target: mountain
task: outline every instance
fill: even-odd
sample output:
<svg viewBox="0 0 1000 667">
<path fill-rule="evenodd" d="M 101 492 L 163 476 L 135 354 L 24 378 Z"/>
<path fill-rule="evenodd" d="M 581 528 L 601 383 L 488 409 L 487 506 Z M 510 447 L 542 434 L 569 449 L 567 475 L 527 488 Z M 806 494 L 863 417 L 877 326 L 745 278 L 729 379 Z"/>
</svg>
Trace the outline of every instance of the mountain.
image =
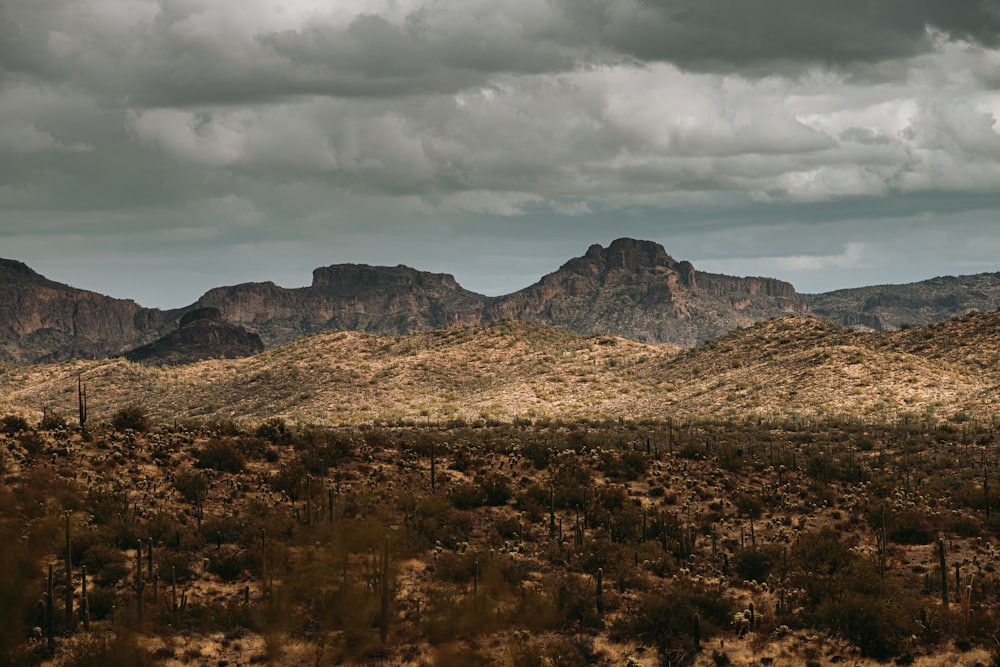
<svg viewBox="0 0 1000 667">
<path fill-rule="evenodd" d="M 817 316 L 848 326 L 859 326 L 877 331 L 894 330 L 908 326 L 916 326 L 944 320 L 973 310 L 990 311 L 1000 309 L 1000 272 L 963 276 L 945 276 L 908 284 L 882 285 L 840 290 L 814 295 L 799 295 Z"/>
<path fill-rule="evenodd" d="M 218 308 L 225 318 L 260 333 L 267 345 L 283 344 L 307 334 L 336 330 L 357 330 L 383 334 L 401 334 L 459 325 L 483 325 L 510 319 L 530 321 L 586 335 L 609 334 L 655 343 L 668 343 L 685 346 L 754 322 L 785 314 L 809 311 L 790 284 L 770 278 L 738 278 L 696 271 L 689 262 L 675 261 L 658 243 L 619 238 L 606 248 L 593 244 L 583 257 L 575 258 L 531 286 L 510 295 L 489 298 L 464 289 L 450 275 L 422 272 L 403 266 L 387 267 L 347 264 L 315 269 L 311 287 L 289 290 L 270 283 L 247 284 L 211 290 L 196 305 Z"/>
<path fill-rule="evenodd" d="M 689 346 L 737 328 L 782 315 L 809 312 L 789 283 L 769 278 L 739 278 L 696 271 L 691 262 L 674 260 L 658 243 L 619 238 L 607 248 L 593 244 L 584 256 L 573 259 L 535 284 L 516 293 L 494 299 L 487 306 L 485 320 L 515 319 L 531 321 L 583 334 L 610 334 L 648 342 Z"/>
<path fill-rule="evenodd" d="M 451 275 L 421 271 L 404 266 L 381 267 L 358 264 L 341 264 L 314 269 L 311 286 L 288 289 L 267 281 L 211 289 L 190 307 L 164 312 L 50 281 L 19 262 L 0 259 L 0 361 L 18 363 L 115 356 L 131 351 L 182 360 L 244 353 L 255 345 L 246 334 L 257 334 L 265 346 L 274 347 L 311 334 L 348 330 L 397 335 L 456 326 L 479 326 L 512 319 L 532 322 L 584 335 L 613 335 L 650 343 L 690 346 L 741 327 L 788 314 L 814 314 L 847 326 L 881 330 L 945 319 L 972 310 L 1000 309 L 1000 274 L 939 278 L 909 285 L 881 286 L 802 296 L 787 282 L 765 277 L 735 277 L 698 271 L 690 262 L 674 260 L 658 243 L 622 238 L 605 248 L 595 244 L 534 284 L 511 294 L 491 298 L 462 288 Z M 205 330 L 177 328 L 186 312 L 213 308 L 230 329 Z"/>
<path fill-rule="evenodd" d="M 387 334 L 399 334 L 460 325 L 481 324 L 483 307 L 488 298 L 461 288 L 451 275 L 419 271 L 405 266 L 382 267 L 354 264 L 342 264 L 314 269 L 311 287 L 292 289 L 283 288 L 271 283 L 250 283 L 214 289 L 202 296 L 194 307 L 216 307 L 224 318 L 258 333 L 268 346 L 282 344 L 313 333 L 344 330 L 366 331 Z"/>
<path fill-rule="evenodd" d="M 250 356 L 264 349 L 264 344 L 259 336 L 223 319 L 218 309 L 207 307 L 190 311 L 181 318 L 178 328 L 156 341 L 129 351 L 123 356 L 131 361 L 147 364 L 181 365 L 212 358 L 237 358 Z"/>
<path fill-rule="evenodd" d="M 20 363 L 109 356 L 120 353 L 155 336 L 165 317 L 163 311 L 143 308 L 131 300 L 120 300 L 50 281 L 20 262 L 0 259 L 0 361 Z"/>
</svg>

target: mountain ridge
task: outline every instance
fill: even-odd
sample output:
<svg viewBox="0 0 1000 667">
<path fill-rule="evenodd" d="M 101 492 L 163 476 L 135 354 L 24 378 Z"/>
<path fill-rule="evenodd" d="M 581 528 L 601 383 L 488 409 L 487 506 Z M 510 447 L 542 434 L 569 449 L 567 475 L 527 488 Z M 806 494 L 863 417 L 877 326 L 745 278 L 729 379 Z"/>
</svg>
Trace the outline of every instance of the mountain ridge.
<svg viewBox="0 0 1000 667">
<path fill-rule="evenodd" d="M 690 261 L 675 259 L 658 243 L 621 237 L 605 248 L 597 243 L 527 287 L 507 295 L 487 296 L 463 288 L 451 274 L 422 271 L 403 265 L 387 267 L 347 263 L 315 268 L 310 286 L 287 289 L 269 281 L 211 288 L 189 307 L 160 310 L 51 281 L 17 260 L 0 260 L 0 361 L 19 364 L 79 358 L 99 358 L 120 355 L 170 336 L 186 312 L 214 307 L 227 324 L 257 336 L 269 348 L 315 333 L 350 330 L 396 335 L 456 326 L 478 326 L 509 319 L 523 320 L 587 335 L 614 335 L 651 343 L 689 347 L 732 330 L 783 315 L 811 313 L 840 324 L 880 331 L 939 321 L 972 310 L 1000 309 L 1000 273 L 934 278 L 917 283 L 857 288 L 812 295 L 797 293 L 792 283 L 769 277 L 737 277 L 698 271 Z M 183 346 L 170 354 L 179 363 L 185 361 Z M 189 360 L 207 355 L 203 345 Z"/>
</svg>

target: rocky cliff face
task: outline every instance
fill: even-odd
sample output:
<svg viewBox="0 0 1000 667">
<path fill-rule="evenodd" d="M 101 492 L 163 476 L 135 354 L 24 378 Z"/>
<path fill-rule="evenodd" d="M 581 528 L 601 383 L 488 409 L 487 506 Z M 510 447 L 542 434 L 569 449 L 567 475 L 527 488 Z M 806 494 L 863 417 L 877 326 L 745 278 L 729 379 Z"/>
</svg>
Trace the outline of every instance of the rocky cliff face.
<svg viewBox="0 0 1000 667">
<path fill-rule="evenodd" d="M 214 288 L 189 308 L 165 312 L 51 282 L 19 262 L 0 260 L 0 361 L 20 363 L 71 358 L 113 356 L 168 336 L 165 345 L 183 344 L 203 349 L 206 356 L 224 356 L 255 347 L 251 333 L 271 347 L 306 335 L 333 330 L 357 330 L 386 334 L 401 334 L 450 326 L 487 324 L 506 319 L 526 320 L 585 334 L 613 334 L 645 341 L 687 346 L 778 315 L 810 313 L 847 325 L 882 330 L 946 319 L 971 309 L 990 310 L 1000 308 L 1000 274 L 939 278 L 911 285 L 871 287 L 807 296 L 799 295 L 789 283 L 765 277 L 734 277 L 697 271 L 690 262 L 674 260 L 658 243 L 620 238 L 605 248 L 597 244 L 527 288 L 506 296 L 488 297 L 463 289 L 451 275 L 423 272 L 404 266 L 389 267 L 343 264 L 315 269 L 311 286 L 289 290 L 269 282 Z M 184 313 L 203 308 L 217 309 L 220 321 L 201 322 L 204 331 L 176 325 Z"/>
<path fill-rule="evenodd" d="M 613 334 L 645 341 L 689 346 L 741 326 L 784 314 L 807 312 L 808 308 L 801 302 L 790 284 L 767 278 L 738 278 L 696 271 L 690 262 L 674 260 L 658 243 L 619 238 L 606 249 L 598 245 L 591 246 L 583 257 L 573 259 L 534 285 L 513 294 L 498 298 L 488 305 L 485 319 L 525 319 L 586 334 Z"/>
<path fill-rule="evenodd" d="M 205 294 L 195 305 L 217 307 L 226 319 L 257 331 L 268 346 L 288 342 L 304 335 L 332 330 L 356 330 L 387 334 L 398 334 L 451 326 L 479 324 L 485 297 L 461 288 L 452 276 L 418 271 L 404 266 L 391 267 L 345 264 L 315 269 L 311 287 L 287 290 L 270 283 L 248 284 L 215 289 Z"/>
<path fill-rule="evenodd" d="M 161 311 L 145 309 L 132 301 L 115 299 L 92 292 L 76 289 L 48 280 L 20 262 L 0 259 L 0 361 L 27 363 L 74 358 L 98 358 L 116 354 L 155 334 L 165 318 Z"/>
<path fill-rule="evenodd" d="M 259 336 L 223 319 L 219 309 L 206 307 L 190 311 L 181 318 L 178 328 L 155 342 L 134 349 L 124 355 L 130 361 L 148 364 L 179 365 L 212 358 L 237 358 L 249 356 L 264 349 L 264 344 Z"/>
</svg>

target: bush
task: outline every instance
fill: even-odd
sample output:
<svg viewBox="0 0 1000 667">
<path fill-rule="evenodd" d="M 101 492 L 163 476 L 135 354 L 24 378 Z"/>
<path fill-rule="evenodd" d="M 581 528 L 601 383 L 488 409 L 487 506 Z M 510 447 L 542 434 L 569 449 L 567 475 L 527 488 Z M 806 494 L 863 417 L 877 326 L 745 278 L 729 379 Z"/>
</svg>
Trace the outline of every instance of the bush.
<svg viewBox="0 0 1000 667">
<path fill-rule="evenodd" d="M 695 618 L 699 618 L 698 631 L 701 641 L 711 636 L 729 623 L 733 613 L 733 605 L 723 594 L 722 589 L 685 578 L 670 582 L 664 591 L 655 594 L 642 596 L 634 610 L 614 624 L 611 634 L 613 639 L 622 640 L 633 638 L 656 645 L 661 655 L 662 662 L 677 665 L 691 664 L 697 649 L 695 641 Z"/>
<path fill-rule="evenodd" d="M 232 582 L 240 578 L 247 566 L 248 560 L 246 552 L 237 547 L 227 545 L 212 553 L 209 559 L 208 571 L 227 582 Z"/>
<path fill-rule="evenodd" d="M 241 472 L 245 466 L 245 459 L 239 449 L 229 441 L 218 439 L 212 439 L 197 453 L 196 468 L 212 469 L 224 472 L 235 473 Z"/>
<path fill-rule="evenodd" d="M 136 404 L 132 404 L 124 407 L 115 412 L 112 418 L 112 424 L 113 428 L 120 431 L 129 430 L 144 432 L 148 430 L 150 425 L 148 415 L 145 408 Z"/>
<path fill-rule="evenodd" d="M 8 415 L 0 419 L 0 432 L 9 435 L 15 435 L 20 432 L 27 431 L 30 427 L 26 419 L 19 415 Z"/>
<path fill-rule="evenodd" d="M 38 426 L 40 430 L 51 431 L 66 429 L 66 418 L 62 415 L 58 413 L 46 410 Z"/>
<path fill-rule="evenodd" d="M 196 503 L 204 499 L 209 488 L 209 482 L 206 476 L 202 473 L 198 471 L 186 471 L 177 475 L 174 480 L 174 486 L 185 500 L 190 503 Z"/>
</svg>

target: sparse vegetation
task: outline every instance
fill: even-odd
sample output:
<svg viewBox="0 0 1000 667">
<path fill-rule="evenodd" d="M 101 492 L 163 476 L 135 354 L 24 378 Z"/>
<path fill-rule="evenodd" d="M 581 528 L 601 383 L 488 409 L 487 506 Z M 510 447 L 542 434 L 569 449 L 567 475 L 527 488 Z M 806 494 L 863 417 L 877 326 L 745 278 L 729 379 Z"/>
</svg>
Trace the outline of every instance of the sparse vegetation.
<svg viewBox="0 0 1000 667">
<path fill-rule="evenodd" d="M 56 664 L 744 664 L 765 656 L 783 656 L 791 664 L 838 660 L 873 666 L 878 661 L 987 664 L 1000 626 L 996 421 L 989 402 L 957 409 L 886 403 L 875 412 L 580 414 L 514 408 L 495 399 L 474 410 L 444 417 L 418 386 L 406 388 L 410 364 L 424 362 L 461 404 L 499 381 L 479 372 L 502 342 L 511 355 L 551 349 L 531 327 L 493 329 L 493 348 L 466 329 L 391 340 L 345 334 L 327 345 L 364 344 L 356 379 L 377 399 L 422 407 L 368 411 L 363 422 L 360 402 L 343 413 L 343 423 L 316 424 L 288 415 L 198 421 L 164 415 L 165 404 L 144 393 L 144 427 L 118 420 L 101 373 L 88 369 L 89 417 L 87 438 L 74 424 L 53 417 L 63 394 L 76 401 L 77 374 L 66 374 L 71 392 L 50 392 L 41 424 L 27 406 L 10 405 L 0 428 L 0 607 L 11 612 L 0 632 L 0 663 L 38 665 L 55 655 Z M 581 359 L 566 385 L 598 373 L 590 394 L 627 369 L 633 401 L 670 370 L 670 396 L 686 390 L 695 375 L 705 396 L 727 396 L 767 384 L 756 378 L 719 384 L 718 374 L 744 372 L 732 364 L 782 364 L 799 374 L 777 391 L 784 396 L 793 382 L 797 398 L 815 389 L 800 375 L 814 361 L 832 372 L 875 371 L 868 368 L 881 353 L 869 345 L 856 363 L 855 333 L 800 321 L 763 324 L 759 330 L 783 334 L 740 353 L 740 334 L 675 356 L 621 339 L 603 342 L 544 332 Z M 421 345 L 435 344 L 435 355 L 466 345 L 487 360 L 454 357 L 466 366 L 437 367 Z M 312 370 L 348 361 L 299 359 L 297 384 Z M 920 328 L 892 334 L 901 348 L 916 340 L 927 345 Z M 73 612 L 67 617 L 64 563 L 71 563 Z M 822 361 L 801 340 L 806 333 L 828 346 Z M 936 345 L 951 373 L 960 376 L 963 362 Z M 540 384 L 564 356 L 546 351 Z M 157 369 L 135 368 L 155 389 Z M 88 630 L 84 627 L 83 568 L 86 568 Z M 203 372 L 242 362 L 205 362 Z M 325 395 L 321 384 L 307 384 L 311 396 Z M 962 355 L 986 359 L 986 351 L 965 350 Z"/>
</svg>

